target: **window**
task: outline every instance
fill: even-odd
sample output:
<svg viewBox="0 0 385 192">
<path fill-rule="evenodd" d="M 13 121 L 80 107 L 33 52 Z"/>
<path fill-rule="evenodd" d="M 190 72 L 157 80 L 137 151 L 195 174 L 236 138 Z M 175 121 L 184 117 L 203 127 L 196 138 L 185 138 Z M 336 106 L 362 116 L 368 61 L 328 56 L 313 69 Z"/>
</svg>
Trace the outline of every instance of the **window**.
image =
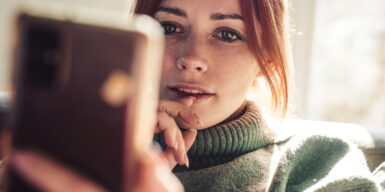
<svg viewBox="0 0 385 192">
<path fill-rule="evenodd" d="M 385 129 L 385 0 L 320 0 L 316 1 L 312 0 L 314 12 L 310 19 L 314 16 L 314 23 L 307 24 L 305 28 L 307 37 L 312 37 L 312 42 L 307 44 L 311 49 L 308 70 L 299 73 L 299 78 L 307 83 L 301 87 L 307 92 L 301 95 L 303 116 L 307 119 L 356 123 L 372 129 L 381 127 Z M 294 42 L 294 66 L 301 55 Z M 307 65 L 300 63 L 296 68 L 300 68 Z M 298 38 L 298 34 L 294 34 L 294 41 Z M 294 16 L 294 21 L 299 22 Z M 307 53 L 306 49 L 301 53 Z"/>
</svg>

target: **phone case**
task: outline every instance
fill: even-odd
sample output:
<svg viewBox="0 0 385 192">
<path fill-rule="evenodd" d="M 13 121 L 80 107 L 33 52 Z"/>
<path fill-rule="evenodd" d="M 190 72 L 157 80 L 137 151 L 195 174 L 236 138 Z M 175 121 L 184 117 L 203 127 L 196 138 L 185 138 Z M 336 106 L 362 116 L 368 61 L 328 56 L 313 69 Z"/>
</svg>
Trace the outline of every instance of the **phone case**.
<svg viewBox="0 0 385 192">
<path fill-rule="evenodd" d="M 130 23 L 116 22 L 120 19 L 103 19 L 96 21 L 100 16 L 84 10 L 78 11 L 82 15 L 68 16 L 68 12 L 63 13 L 66 8 L 54 8 L 60 10 L 47 15 L 36 11 L 36 7 L 22 12 L 18 18 L 18 39 L 15 63 L 16 64 L 14 114 L 12 126 L 13 132 L 13 150 L 24 149 L 40 151 L 73 168 L 112 191 L 122 191 L 131 188 L 135 179 L 135 156 L 147 149 L 152 140 L 158 96 L 158 91 L 163 41 L 160 28 L 156 22 L 145 16 L 132 17 Z M 9 191 L 35 191 L 34 187 L 26 182 L 11 167 L 10 176 Z"/>
</svg>

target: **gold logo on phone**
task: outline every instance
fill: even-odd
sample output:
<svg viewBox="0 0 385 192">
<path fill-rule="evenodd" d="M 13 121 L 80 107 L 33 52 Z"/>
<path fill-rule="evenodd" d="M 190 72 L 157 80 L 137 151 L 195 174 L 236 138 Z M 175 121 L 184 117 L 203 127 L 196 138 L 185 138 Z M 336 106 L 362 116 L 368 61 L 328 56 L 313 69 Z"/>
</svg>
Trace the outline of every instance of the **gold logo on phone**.
<svg viewBox="0 0 385 192">
<path fill-rule="evenodd" d="M 124 105 L 126 102 L 132 88 L 131 85 L 131 81 L 132 81 L 129 75 L 125 72 L 120 70 L 116 70 L 111 73 L 107 78 L 101 87 L 101 96 L 104 101 L 114 107 L 118 107 Z"/>
</svg>

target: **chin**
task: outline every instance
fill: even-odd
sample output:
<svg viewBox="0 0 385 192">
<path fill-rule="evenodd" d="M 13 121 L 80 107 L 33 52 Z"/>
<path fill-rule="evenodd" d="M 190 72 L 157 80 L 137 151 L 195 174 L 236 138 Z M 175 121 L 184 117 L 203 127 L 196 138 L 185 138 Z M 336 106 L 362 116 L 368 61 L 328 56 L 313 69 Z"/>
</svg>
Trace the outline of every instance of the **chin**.
<svg viewBox="0 0 385 192">
<path fill-rule="evenodd" d="M 199 125 L 194 125 L 188 124 L 184 121 L 179 119 L 180 118 L 176 118 L 175 120 L 178 126 L 179 127 L 183 129 L 192 129 L 201 130 L 206 129 L 215 125 L 219 123 L 207 122 L 203 121 L 203 126 Z"/>
</svg>

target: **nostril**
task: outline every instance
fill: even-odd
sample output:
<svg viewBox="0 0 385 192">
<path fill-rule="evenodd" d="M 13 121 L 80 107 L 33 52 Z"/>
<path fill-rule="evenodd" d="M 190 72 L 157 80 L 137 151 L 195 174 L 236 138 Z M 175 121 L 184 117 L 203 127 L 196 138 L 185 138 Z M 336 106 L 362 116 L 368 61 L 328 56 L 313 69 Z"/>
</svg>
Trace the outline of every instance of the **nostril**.
<svg viewBox="0 0 385 192">
<path fill-rule="evenodd" d="M 178 69 L 179 70 L 189 70 L 198 72 L 202 72 L 206 71 L 206 68 L 205 63 L 202 63 L 203 61 L 192 59 L 178 58 L 176 62 L 176 66 Z"/>
</svg>

